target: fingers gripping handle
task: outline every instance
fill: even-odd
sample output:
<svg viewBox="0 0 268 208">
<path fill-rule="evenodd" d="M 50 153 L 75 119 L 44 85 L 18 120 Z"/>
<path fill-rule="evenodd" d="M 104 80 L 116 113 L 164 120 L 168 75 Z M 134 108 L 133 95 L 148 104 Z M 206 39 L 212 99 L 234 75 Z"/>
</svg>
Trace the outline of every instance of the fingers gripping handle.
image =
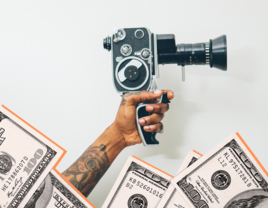
<svg viewBox="0 0 268 208">
<path fill-rule="evenodd" d="M 148 116 L 152 114 L 152 113 L 146 111 L 146 108 L 147 104 L 139 104 L 136 110 L 136 122 L 139 133 L 140 136 L 145 147 L 146 146 L 154 146 L 159 144 L 159 141 L 155 138 L 157 133 L 155 132 L 146 132 L 143 128 L 138 122 L 138 121 L 140 118 Z M 170 102 L 167 97 L 167 93 L 165 92 L 164 92 L 161 98 L 160 103 L 170 103 Z"/>
<path fill-rule="evenodd" d="M 136 122 L 139 133 L 140 136 L 144 145 L 144 146 L 153 145 L 157 145 L 160 143 L 155 139 L 156 133 L 154 132 L 146 132 L 143 128 L 138 122 L 139 118 L 145 117 L 151 115 L 151 113 L 147 112 L 146 109 L 145 110 L 147 104 L 139 104 L 136 110 Z"/>
</svg>

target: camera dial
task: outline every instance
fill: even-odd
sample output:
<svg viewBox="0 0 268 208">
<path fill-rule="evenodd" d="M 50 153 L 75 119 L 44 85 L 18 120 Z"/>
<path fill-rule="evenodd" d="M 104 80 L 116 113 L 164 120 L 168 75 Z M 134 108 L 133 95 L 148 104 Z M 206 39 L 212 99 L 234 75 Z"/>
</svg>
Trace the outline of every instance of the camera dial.
<svg viewBox="0 0 268 208">
<path fill-rule="evenodd" d="M 147 82 L 150 76 L 149 75 L 149 70 L 147 64 L 141 59 L 137 57 L 131 56 L 121 60 L 117 65 L 115 72 L 115 77 L 117 81 L 118 84 L 125 89 L 130 90 L 137 90 L 144 86 Z"/>
<path fill-rule="evenodd" d="M 135 66 L 131 65 L 129 66 L 125 69 L 125 73 L 124 74 L 127 79 L 131 81 L 132 81 L 136 80 L 139 76 L 139 69 Z"/>
</svg>

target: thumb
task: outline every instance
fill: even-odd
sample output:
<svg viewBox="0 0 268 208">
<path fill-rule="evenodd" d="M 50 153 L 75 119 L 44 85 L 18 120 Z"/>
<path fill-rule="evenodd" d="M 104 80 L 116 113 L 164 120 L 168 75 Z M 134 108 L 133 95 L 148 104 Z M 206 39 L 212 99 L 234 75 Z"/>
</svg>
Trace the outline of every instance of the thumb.
<svg viewBox="0 0 268 208">
<path fill-rule="evenodd" d="M 150 100 L 155 99 L 161 96 L 163 92 L 160 90 L 156 90 L 155 92 L 147 91 L 142 91 L 125 94 L 123 97 L 127 100 L 126 105 L 135 105 L 141 102 L 147 101 Z"/>
</svg>

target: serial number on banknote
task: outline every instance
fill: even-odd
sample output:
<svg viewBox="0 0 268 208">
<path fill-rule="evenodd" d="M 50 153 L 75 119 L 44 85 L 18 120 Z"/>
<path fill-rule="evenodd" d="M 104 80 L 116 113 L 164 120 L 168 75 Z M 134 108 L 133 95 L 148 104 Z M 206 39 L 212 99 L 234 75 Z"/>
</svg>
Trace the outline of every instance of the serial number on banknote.
<svg viewBox="0 0 268 208">
<path fill-rule="evenodd" d="M 152 193 L 151 194 L 156 196 L 157 197 L 162 198 L 163 194 L 159 193 L 160 192 L 156 190 L 145 184 L 141 182 L 136 180 L 137 179 L 130 178 L 128 183 L 126 185 L 127 188 L 132 189 L 134 186 L 135 185 L 140 188 L 147 191 L 148 193 Z"/>
<path fill-rule="evenodd" d="M 218 158 L 218 160 L 222 166 L 223 167 L 227 166 L 228 162 L 230 164 L 237 173 L 244 183 L 249 187 L 251 187 L 252 183 L 250 183 L 248 178 L 250 178 L 249 173 L 248 174 L 246 170 L 242 171 L 244 170 L 242 170 L 243 166 L 237 162 L 232 159 L 229 159 L 230 155 L 226 152 L 225 154 L 224 152 L 224 159 L 221 157 Z M 241 167 L 241 168 L 239 167 L 240 165 Z M 245 174 L 247 173 L 247 175 Z M 248 177 L 246 176 L 248 175 Z"/>
</svg>

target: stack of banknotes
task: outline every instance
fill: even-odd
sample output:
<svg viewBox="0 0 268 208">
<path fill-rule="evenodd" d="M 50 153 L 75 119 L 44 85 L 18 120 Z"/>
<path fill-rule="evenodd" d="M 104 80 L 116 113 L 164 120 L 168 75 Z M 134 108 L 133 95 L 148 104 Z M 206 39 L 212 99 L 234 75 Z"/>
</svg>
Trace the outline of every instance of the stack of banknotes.
<svg viewBox="0 0 268 208">
<path fill-rule="evenodd" d="M 217 146 L 203 156 L 199 153 L 195 151 L 190 151 L 174 177 L 155 167 L 133 156 L 128 159 L 103 205 L 103 208 L 195 208 L 268 208 L 268 173 L 261 164 L 242 138 L 238 133 L 234 133 L 224 140 Z"/>
<path fill-rule="evenodd" d="M 91 203 L 66 180 L 61 175 L 55 168 L 66 152 L 65 150 L 23 120 L 4 106 L 0 106 L 0 111 L 0 208 L 54 208 L 89 208 L 94 207 Z"/>
<path fill-rule="evenodd" d="M 203 156 L 196 151 L 190 151 L 174 177 L 134 156 L 129 157 L 104 203 L 102 208 L 220 208 L 268 208 L 268 173 L 242 138 L 237 132 L 227 138 Z M 55 168 L 63 157 L 66 151 L 4 106 L 0 106 L 0 208 L 90 208 L 94 206 L 62 176 Z"/>
</svg>

